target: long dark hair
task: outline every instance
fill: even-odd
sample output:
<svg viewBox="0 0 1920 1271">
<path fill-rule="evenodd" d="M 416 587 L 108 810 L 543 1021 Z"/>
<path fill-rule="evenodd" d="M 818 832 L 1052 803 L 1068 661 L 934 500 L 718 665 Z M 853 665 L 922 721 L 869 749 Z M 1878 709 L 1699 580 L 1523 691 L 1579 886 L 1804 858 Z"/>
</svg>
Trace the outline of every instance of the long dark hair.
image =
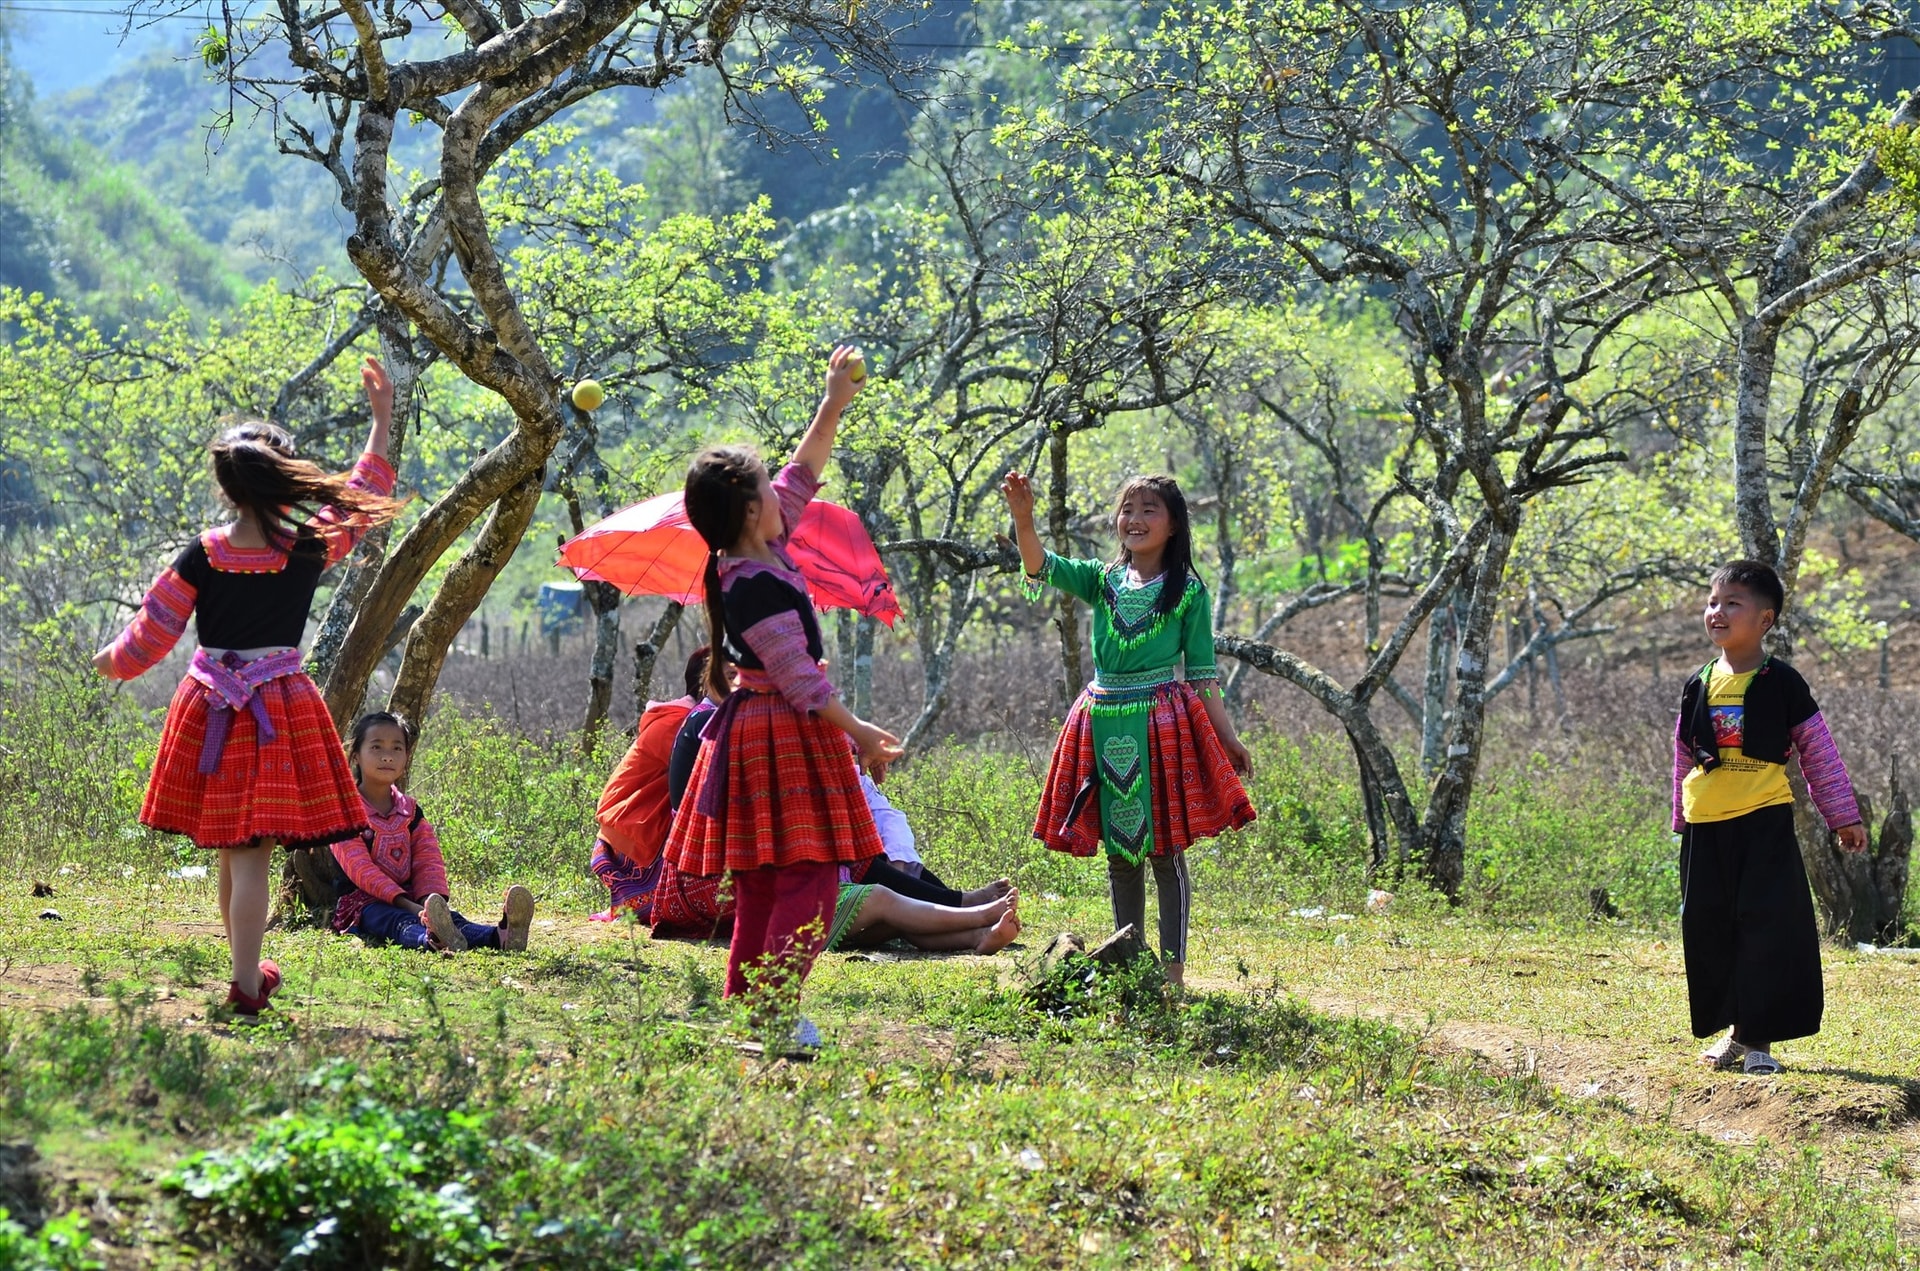
<svg viewBox="0 0 1920 1271">
<path fill-rule="evenodd" d="M 402 732 L 404 748 L 410 761 L 417 739 L 417 731 L 414 725 L 402 715 L 395 712 L 377 711 L 364 714 L 353 725 L 347 745 L 348 760 L 356 783 L 362 779 L 357 755 L 371 729 L 377 726 L 394 726 Z"/>
<path fill-rule="evenodd" d="M 683 494 L 684 507 L 690 523 L 709 548 L 704 577 L 709 647 L 717 651 L 723 649 L 725 637 L 721 583 L 718 567 L 720 553 L 734 546 L 743 534 L 749 512 L 756 502 L 767 469 L 757 453 L 747 447 L 726 446 L 710 448 L 697 456 L 689 467 Z M 709 657 L 705 678 L 709 693 L 717 700 L 726 697 L 730 690 L 726 681 L 724 656 Z"/>
<path fill-rule="evenodd" d="M 226 500 L 238 510 L 252 513 L 270 544 L 286 551 L 301 537 L 314 537 L 312 529 L 289 518 L 294 508 L 330 506 L 345 516 L 373 525 L 394 518 L 405 502 L 377 495 L 350 485 L 349 474 L 330 474 L 313 462 L 298 458 L 292 437 L 284 429 L 263 421 L 247 421 L 226 429 L 210 446 L 214 478 Z"/>
<path fill-rule="evenodd" d="M 1124 482 L 1115 496 L 1114 515 L 1116 520 L 1121 507 L 1130 496 L 1143 493 L 1154 495 L 1168 511 L 1171 529 L 1162 557 L 1162 587 L 1154 605 L 1157 612 L 1167 615 L 1177 608 L 1185 593 L 1189 577 L 1199 578 L 1192 556 L 1192 534 L 1187 502 L 1175 478 L 1165 474 L 1136 475 Z M 1131 564 L 1131 555 L 1123 540 L 1114 563 L 1123 566 Z"/>
</svg>

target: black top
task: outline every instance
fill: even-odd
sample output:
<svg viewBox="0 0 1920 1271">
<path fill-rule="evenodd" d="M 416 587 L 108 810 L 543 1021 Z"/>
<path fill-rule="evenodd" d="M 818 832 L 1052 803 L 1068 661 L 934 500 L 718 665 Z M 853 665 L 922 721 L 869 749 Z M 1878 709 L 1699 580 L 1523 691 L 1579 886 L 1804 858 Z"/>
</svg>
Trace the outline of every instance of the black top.
<svg viewBox="0 0 1920 1271">
<path fill-rule="evenodd" d="M 703 700 L 695 705 L 678 732 L 670 755 L 668 771 L 669 810 L 677 811 L 687 789 L 700 746 L 702 729 L 717 708 L 710 700 Z"/>
<path fill-rule="evenodd" d="M 809 598 L 803 591 L 770 571 L 757 571 L 734 582 L 722 593 L 726 649 L 738 666 L 753 670 L 766 670 L 763 662 L 747 645 L 741 633 L 767 619 L 787 611 L 797 612 L 801 618 L 809 655 L 816 663 L 824 657 L 824 645 L 818 621 Z"/>
<path fill-rule="evenodd" d="M 280 569 L 232 570 L 215 568 L 200 537 L 180 552 L 171 568 L 196 591 L 195 618 L 198 643 L 203 647 L 233 650 L 299 646 L 321 574 L 327 567 L 328 544 L 318 536 L 304 535 L 296 539 Z"/>
<path fill-rule="evenodd" d="M 1791 747 L 1791 730 L 1818 713 L 1818 707 L 1806 682 L 1792 666 L 1778 658 L 1767 658 L 1749 683 L 1743 698 L 1742 755 L 1768 763 L 1786 764 Z M 1713 725 L 1707 692 L 1702 691 L 1703 678 L 1718 663 L 1710 663 L 1687 681 L 1683 689 L 1681 712 L 1684 736 L 1695 761 L 1704 771 L 1712 771 L 1720 762 L 1717 736 Z"/>
</svg>

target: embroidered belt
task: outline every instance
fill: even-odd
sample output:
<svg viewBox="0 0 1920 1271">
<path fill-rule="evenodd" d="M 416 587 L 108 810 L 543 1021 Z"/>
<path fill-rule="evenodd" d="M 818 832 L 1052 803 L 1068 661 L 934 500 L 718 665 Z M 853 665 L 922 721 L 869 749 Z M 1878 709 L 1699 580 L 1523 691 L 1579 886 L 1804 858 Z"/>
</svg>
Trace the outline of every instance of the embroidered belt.
<svg viewBox="0 0 1920 1271">
<path fill-rule="evenodd" d="M 1178 677 L 1171 666 L 1136 672 L 1104 672 L 1096 668 L 1094 678 L 1088 689 L 1091 701 L 1106 704 L 1116 704 L 1150 697 L 1160 687 L 1175 682 Z"/>
<path fill-rule="evenodd" d="M 727 753 L 735 717 L 748 698 L 756 694 L 777 695 L 778 690 L 772 678 L 763 671 L 736 666 L 737 687 L 720 705 L 702 728 L 701 738 L 713 744 L 713 755 L 697 796 L 695 807 L 700 814 L 716 820 L 727 805 Z"/>
<path fill-rule="evenodd" d="M 301 672 L 303 654 L 296 648 L 245 662 L 230 650 L 216 660 L 203 648 L 197 650 L 187 675 L 205 687 L 210 707 L 197 767 L 199 775 L 211 775 L 219 768 L 235 711 L 245 708 L 253 715 L 261 740 L 272 741 L 277 735 L 257 688 L 273 680 Z"/>
</svg>

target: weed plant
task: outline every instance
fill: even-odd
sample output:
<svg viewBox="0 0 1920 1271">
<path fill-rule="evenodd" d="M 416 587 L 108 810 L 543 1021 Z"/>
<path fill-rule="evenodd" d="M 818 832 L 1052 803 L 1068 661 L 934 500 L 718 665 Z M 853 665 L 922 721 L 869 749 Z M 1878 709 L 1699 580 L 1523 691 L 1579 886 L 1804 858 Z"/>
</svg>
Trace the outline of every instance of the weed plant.
<svg viewBox="0 0 1920 1271">
<path fill-rule="evenodd" d="M 1587 914 L 1591 889 L 1603 886 L 1623 915 L 1636 922 L 1664 922 L 1677 908 L 1677 874 L 1666 824 L 1666 792 L 1583 766 L 1529 754 L 1491 767 L 1482 780 L 1470 820 L 1466 905 L 1491 917 L 1570 919 Z M 136 816 L 159 733 L 159 717 L 97 678 L 52 674 L 0 686 L 0 864 L 39 877 L 65 866 L 104 868 L 206 863 L 184 840 L 154 836 L 139 828 Z M 583 867 L 593 839 L 593 809 L 619 751 L 609 746 L 590 756 L 519 737 L 491 716 L 446 707 L 432 715 L 407 783 L 438 829 L 457 888 L 495 893 L 509 882 L 539 883 L 545 903 L 592 905 L 602 893 Z M 1303 740 L 1259 732 L 1250 739 L 1257 763 L 1250 793 L 1260 817 L 1252 826 L 1194 849 L 1195 890 L 1211 919 L 1258 922 L 1285 908 L 1318 905 L 1352 910 L 1376 884 L 1407 893 L 1421 888 L 1412 877 L 1368 877 L 1366 832 L 1348 750 L 1321 734 Z M 1014 750 L 946 743 L 892 772 L 885 791 L 913 824 L 928 862 L 948 879 L 1011 878 L 1028 894 L 1094 899 L 1106 894 L 1101 864 L 1040 850 L 1031 834 L 1050 738 Z"/>
</svg>

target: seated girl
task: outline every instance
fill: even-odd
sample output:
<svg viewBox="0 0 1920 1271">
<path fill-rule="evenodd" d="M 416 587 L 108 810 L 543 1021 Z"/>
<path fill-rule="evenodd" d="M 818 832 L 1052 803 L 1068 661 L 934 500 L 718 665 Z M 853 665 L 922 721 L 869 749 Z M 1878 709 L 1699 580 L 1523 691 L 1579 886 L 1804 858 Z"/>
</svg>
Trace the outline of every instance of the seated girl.
<svg viewBox="0 0 1920 1271">
<path fill-rule="evenodd" d="M 453 953 L 480 946 L 519 951 L 526 949 L 534 907 L 533 895 L 522 885 L 508 888 L 502 920 L 496 925 L 475 924 L 449 907 L 446 871 L 436 833 L 416 802 L 399 787 L 405 779 L 415 739 L 414 727 L 396 714 L 376 712 L 363 716 L 353 727 L 347 755 L 371 826 L 363 835 L 333 844 L 335 862 L 354 887 L 338 899 L 331 926 L 335 932 L 357 934 L 373 943 L 394 942 L 406 947 Z"/>
<path fill-rule="evenodd" d="M 638 720 L 634 741 L 608 779 L 596 811 L 597 834 L 589 868 L 609 890 L 612 903 L 606 911 L 589 916 L 594 921 L 611 921 L 630 910 L 643 920 L 660 872 L 661 851 L 673 818 L 668 793 L 668 762 L 683 722 L 704 698 L 704 681 L 708 651 L 703 645 L 690 656 L 685 667 L 684 697 L 650 704 Z"/>
<path fill-rule="evenodd" d="M 827 947 L 836 950 L 877 946 L 898 937 L 923 950 L 993 954 L 1015 940 L 1021 929 L 1017 914 L 1017 891 L 1010 887 L 994 898 L 976 904 L 953 906 L 912 899 L 881 885 L 854 883 L 843 876 Z M 670 860 L 665 864 L 651 903 L 652 938 L 700 940 L 722 938 L 731 932 L 735 904 L 723 876 L 683 877 Z"/>
</svg>

